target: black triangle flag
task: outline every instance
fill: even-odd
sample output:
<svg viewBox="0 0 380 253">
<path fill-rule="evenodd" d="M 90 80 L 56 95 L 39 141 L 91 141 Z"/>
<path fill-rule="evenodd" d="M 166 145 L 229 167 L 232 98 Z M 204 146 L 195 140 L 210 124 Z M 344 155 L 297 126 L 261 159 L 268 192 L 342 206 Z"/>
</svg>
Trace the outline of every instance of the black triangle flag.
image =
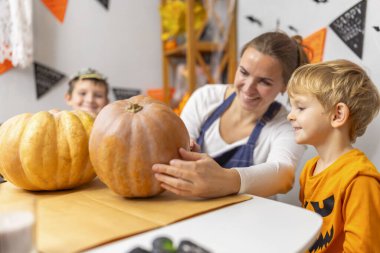
<svg viewBox="0 0 380 253">
<path fill-rule="evenodd" d="M 34 62 L 35 84 L 36 84 L 37 98 L 38 99 L 54 86 L 61 80 L 65 77 L 65 75 L 39 63 L 35 62 Z"/>
<path fill-rule="evenodd" d="M 109 0 L 98 0 L 98 2 L 100 2 L 108 11 L 109 4 Z"/>
<path fill-rule="evenodd" d="M 367 0 L 363 0 L 352 7 L 336 19 L 330 24 L 330 27 L 349 48 L 360 58 L 362 58 L 363 47 L 364 35 L 365 24 L 366 12 L 366 6 Z"/>
<path fill-rule="evenodd" d="M 116 100 L 120 100 L 127 99 L 134 96 L 141 94 L 141 91 L 137 89 L 130 89 L 116 88 L 112 88 L 114 95 L 116 99 Z"/>
</svg>

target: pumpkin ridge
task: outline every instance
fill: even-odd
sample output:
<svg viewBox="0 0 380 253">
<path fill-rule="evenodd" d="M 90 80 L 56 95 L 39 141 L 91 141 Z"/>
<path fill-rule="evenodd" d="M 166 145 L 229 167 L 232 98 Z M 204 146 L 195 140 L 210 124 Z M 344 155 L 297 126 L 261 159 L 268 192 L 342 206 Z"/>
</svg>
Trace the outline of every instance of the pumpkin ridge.
<svg viewBox="0 0 380 253">
<path fill-rule="evenodd" d="M 4 123 L 0 128 L 0 159 L 1 167 L 3 168 L 1 173 L 6 179 L 12 183 L 17 185 L 21 185 L 27 189 L 32 189 L 36 187 L 28 178 L 25 172 L 22 168 L 21 157 L 19 150 L 20 143 L 26 126 L 33 114 L 28 113 L 24 113 L 13 117 Z M 7 172 L 11 169 L 16 171 L 15 173 Z M 5 165 L 5 161 L 8 161 Z"/>
<path fill-rule="evenodd" d="M 61 165 L 57 171 L 58 177 L 62 178 L 62 174 L 66 176 L 62 182 L 67 187 L 72 184 L 72 179 L 75 178 L 73 174 L 75 169 L 79 169 L 75 167 L 75 155 L 74 147 L 76 146 L 71 144 L 70 141 L 72 138 L 71 134 L 75 128 L 73 128 L 72 123 L 73 118 L 67 111 L 62 111 L 61 115 L 55 120 L 59 125 L 59 129 L 58 134 L 59 132 L 61 136 L 60 140 L 64 143 L 58 142 L 57 141 L 57 145 L 62 145 L 61 148 L 57 148 L 59 155 L 59 160 Z M 67 173 L 63 172 L 66 170 L 70 172 Z M 63 144 L 65 147 L 65 149 L 62 148 Z"/>
<path fill-rule="evenodd" d="M 118 173 L 124 174 L 129 171 L 129 165 L 130 167 L 129 161 L 132 160 L 131 156 L 127 156 L 124 154 L 129 154 L 132 140 L 127 136 L 131 136 L 132 129 L 130 125 L 131 117 L 136 115 L 129 113 L 124 113 L 119 116 L 118 121 L 119 125 L 121 126 L 125 124 L 129 124 L 123 129 L 123 135 L 117 139 L 118 145 L 123 148 L 119 149 L 120 155 L 118 159 L 114 157 L 117 170 L 121 172 Z M 130 187 L 126 178 L 124 177 L 118 177 L 117 174 L 112 174 L 112 182 L 116 182 L 116 186 L 127 185 L 124 190 L 119 187 L 117 187 L 117 192 L 122 195 L 130 195 L 132 191 Z M 127 175 L 128 178 L 131 175 Z"/>
<path fill-rule="evenodd" d="M 149 189 L 152 189 L 153 185 L 153 171 L 149 168 L 144 168 L 148 165 L 148 166 L 153 164 L 148 164 L 146 161 L 152 161 L 152 155 L 156 153 L 152 148 L 153 145 L 142 145 L 142 147 L 134 149 L 134 153 L 135 153 L 132 157 L 136 157 L 141 163 L 141 168 L 135 165 L 130 165 L 133 167 L 138 167 L 134 170 L 130 170 L 131 174 L 132 172 L 131 178 L 135 178 L 137 183 L 132 186 L 135 186 L 132 192 L 141 192 L 142 195 L 150 195 Z M 149 121 L 152 121 L 154 117 L 146 117 L 145 113 L 138 115 L 136 120 L 133 120 L 133 131 L 140 133 L 131 135 L 138 140 L 139 146 L 141 145 L 145 137 L 151 135 L 147 128 L 148 124 L 150 127 Z M 147 178 L 151 178 L 149 180 L 142 181 Z M 139 130 L 140 128 L 143 129 L 141 132 Z M 133 164 L 137 161 L 134 159 Z M 139 153 L 136 154 L 136 149 Z M 131 163 L 131 161 L 128 162 Z M 140 174 L 143 173 L 143 175 Z"/>
<path fill-rule="evenodd" d="M 148 126 L 152 124 L 155 126 L 157 126 L 155 119 L 155 117 L 146 117 L 146 120 L 142 121 L 143 131 L 144 136 L 148 136 L 152 133 L 150 133 L 150 129 Z M 152 189 L 153 185 L 155 189 L 156 189 L 158 185 L 160 189 L 162 189 L 157 180 L 155 179 L 152 167 L 154 163 L 152 162 L 152 163 L 149 170 L 151 179 L 149 183 L 149 189 Z M 153 145 L 147 145 L 148 150 L 146 153 L 148 154 L 142 154 L 148 156 L 147 159 L 148 161 L 153 161 L 153 155 L 156 154 Z M 152 141 L 156 141 L 155 137 Z M 153 121 L 153 123 L 149 124 L 151 121 Z"/>
<path fill-rule="evenodd" d="M 57 165 L 55 160 L 57 156 L 54 151 L 56 150 L 56 128 L 51 125 L 55 125 L 53 117 L 50 113 L 44 112 L 38 112 L 31 117 L 28 123 L 25 127 L 20 146 L 20 154 L 22 166 L 24 169 L 25 173 L 34 183 L 39 188 L 45 188 L 50 189 L 55 187 L 55 182 L 47 175 L 46 170 Z"/>
<path fill-rule="evenodd" d="M 88 182 L 90 178 L 94 178 L 95 176 L 95 172 L 93 169 L 93 167 L 89 157 L 89 151 L 88 147 L 89 139 L 93 124 L 94 120 L 94 119 L 90 114 L 77 110 L 73 112 L 76 117 L 77 117 L 81 124 L 79 124 L 83 130 L 86 134 L 86 139 L 85 141 L 87 145 L 86 146 L 86 158 L 84 162 L 81 175 L 79 175 L 78 184 L 79 185 Z"/>
<path fill-rule="evenodd" d="M 66 139 L 61 133 L 61 112 L 57 112 L 59 113 L 52 113 L 54 120 L 55 125 L 55 129 L 57 129 L 56 141 L 57 159 L 57 163 L 55 173 L 55 178 L 60 178 L 61 181 L 67 181 L 67 179 L 60 176 L 61 175 L 60 171 L 64 170 L 64 164 L 62 164 L 62 162 L 60 158 L 63 157 L 62 153 L 62 149 L 65 148 L 67 149 L 68 147 Z"/>
<path fill-rule="evenodd" d="M 70 163 L 69 162 L 70 173 L 68 173 L 68 178 L 67 187 L 72 187 L 84 182 L 89 179 L 84 177 L 88 174 L 85 170 L 87 167 L 89 153 L 88 148 L 88 143 L 87 132 L 79 117 L 73 113 L 66 113 L 64 119 L 68 121 L 68 122 L 64 124 L 66 138 L 69 149 L 69 153 Z M 92 171 L 90 169 L 90 176 L 93 177 Z"/>
</svg>

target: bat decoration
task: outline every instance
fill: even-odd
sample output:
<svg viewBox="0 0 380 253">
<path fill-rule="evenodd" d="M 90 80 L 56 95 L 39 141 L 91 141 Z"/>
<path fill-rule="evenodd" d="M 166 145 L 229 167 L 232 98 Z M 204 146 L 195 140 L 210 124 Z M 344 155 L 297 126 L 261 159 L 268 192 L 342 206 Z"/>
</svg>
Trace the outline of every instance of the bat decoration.
<svg viewBox="0 0 380 253">
<path fill-rule="evenodd" d="M 253 16 L 246 16 L 247 19 L 253 23 L 255 23 L 259 25 L 261 28 L 262 26 L 262 22 L 258 19 Z"/>
<path fill-rule="evenodd" d="M 380 27 L 378 26 L 373 26 L 374 30 L 378 32 L 380 32 Z"/>
<path fill-rule="evenodd" d="M 298 33 L 298 29 L 297 29 L 294 27 L 290 25 L 289 24 L 288 28 L 296 33 Z"/>
</svg>

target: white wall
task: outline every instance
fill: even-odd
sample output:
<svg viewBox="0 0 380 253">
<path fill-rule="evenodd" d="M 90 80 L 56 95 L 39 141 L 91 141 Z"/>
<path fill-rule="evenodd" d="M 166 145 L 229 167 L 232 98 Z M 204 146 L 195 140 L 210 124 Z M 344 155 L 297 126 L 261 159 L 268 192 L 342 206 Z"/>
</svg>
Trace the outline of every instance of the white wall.
<svg viewBox="0 0 380 253">
<path fill-rule="evenodd" d="M 99 70 L 108 77 L 111 87 L 136 88 L 144 91 L 151 88 L 160 88 L 162 83 L 161 66 L 161 52 L 159 4 L 159 0 L 110 0 L 108 12 L 97 0 L 68 1 L 64 24 L 60 23 L 39 0 L 33 0 L 34 54 L 35 61 L 48 66 L 68 76 L 61 81 L 47 93 L 37 100 L 36 95 L 33 65 L 24 69 L 14 68 L 0 75 L 0 123 L 15 115 L 26 112 L 35 112 L 53 108 L 70 109 L 66 105 L 63 97 L 68 87 L 68 81 L 70 76 L 85 67 L 92 67 Z M 114 100 L 112 91 L 109 99 Z"/>
<path fill-rule="evenodd" d="M 110 0 L 109 11 L 105 10 L 96 0 L 69 1 L 64 23 L 59 23 L 39 0 L 33 1 L 34 14 L 35 60 L 69 76 L 84 67 L 94 67 L 108 76 L 111 86 L 117 87 L 146 89 L 153 88 L 160 88 L 162 84 L 159 4 L 159 0 Z M 286 27 L 291 24 L 305 37 L 323 27 L 327 27 L 338 16 L 358 2 L 357 0 L 331 0 L 324 4 L 318 4 L 312 0 L 272 0 L 268 1 L 254 0 L 238 0 L 238 38 L 239 50 L 245 42 L 262 32 L 271 31 L 275 28 L 277 18 L 282 22 L 280 28 L 290 34 L 294 33 Z M 68 109 L 64 101 L 63 96 L 67 88 L 68 77 L 37 101 L 36 96 L 33 68 L 29 67 L 25 69 L 14 68 L 0 76 L 0 123 L 19 113 L 32 112 L 54 108 Z M 378 59 L 380 59 L 380 34 L 373 32 L 372 25 L 380 25 L 380 15 L 378 15 L 380 0 L 368 0 L 366 33 L 362 62 L 328 27 L 324 59 L 346 58 L 359 63 L 366 67 L 374 82 L 380 85 L 380 75 Z M 378 168 L 380 168 L 380 149 L 378 135 L 376 131 L 380 126 L 380 116 L 369 127 L 365 136 L 359 139 L 356 146 L 365 151 Z M 281 196 L 281 200 L 298 205 L 298 177 L 294 189 L 288 194 Z M 246 15 L 252 15 L 263 21 L 263 28 L 253 24 L 246 19 Z M 315 155 L 315 150 L 309 148 L 299 166 L 303 165 L 306 160 Z M 109 98 L 114 99 L 111 92 Z"/>
<path fill-rule="evenodd" d="M 326 41 L 323 60 L 329 60 L 343 58 L 353 61 L 363 66 L 379 89 L 380 89 L 380 66 L 379 62 L 380 56 L 380 32 L 376 32 L 373 28 L 374 25 L 380 26 L 380 16 L 378 12 L 380 4 L 380 0 L 368 0 L 367 5 L 366 23 L 365 32 L 363 54 L 362 59 L 358 58 L 340 39 L 333 30 L 329 29 L 329 24 L 342 14 L 360 1 L 356 0 L 331 0 L 324 3 L 318 3 L 312 0 L 272 0 L 268 1 L 254 0 L 238 0 L 238 44 L 240 49 L 244 43 L 262 32 L 273 31 L 276 27 L 277 20 L 280 19 L 280 29 L 286 32 L 290 35 L 295 35 L 294 31 L 288 28 L 289 25 L 296 28 L 301 36 L 306 37 L 322 28 L 327 27 Z M 380 168 L 380 153 L 379 136 L 376 130 L 380 128 L 380 117 L 378 116 L 369 126 L 365 135 L 359 138 L 355 146 L 359 148 L 365 152 L 378 168 Z M 280 200 L 294 204 L 299 205 L 298 196 L 299 187 L 298 176 L 303 165 L 307 160 L 316 155 L 315 149 L 309 147 L 299 165 L 294 189 L 286 195 L 280 196 Z M 249 14 L 262 21 L 263 27 L 250 23 L 246 18 Z M 286 101 L 286 98 L 281 98 L 282 101 Z"/>
</svg>

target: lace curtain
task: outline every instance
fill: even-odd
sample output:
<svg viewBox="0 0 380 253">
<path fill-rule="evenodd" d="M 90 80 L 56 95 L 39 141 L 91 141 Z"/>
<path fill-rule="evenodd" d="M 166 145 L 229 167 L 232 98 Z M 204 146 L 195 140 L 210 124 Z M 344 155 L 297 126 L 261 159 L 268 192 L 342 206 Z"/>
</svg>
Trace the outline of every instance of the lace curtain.
<svg viewBox="0 0 380 253">
<path fill-rule="evenodd" d="M 27 67 L 33 60 L 33 42 L 32 19 L 32 0 L 0 0 L 0 63 L 2 63 L 6 60 L 10 60 L 14 66 Z"/>
</svg>

